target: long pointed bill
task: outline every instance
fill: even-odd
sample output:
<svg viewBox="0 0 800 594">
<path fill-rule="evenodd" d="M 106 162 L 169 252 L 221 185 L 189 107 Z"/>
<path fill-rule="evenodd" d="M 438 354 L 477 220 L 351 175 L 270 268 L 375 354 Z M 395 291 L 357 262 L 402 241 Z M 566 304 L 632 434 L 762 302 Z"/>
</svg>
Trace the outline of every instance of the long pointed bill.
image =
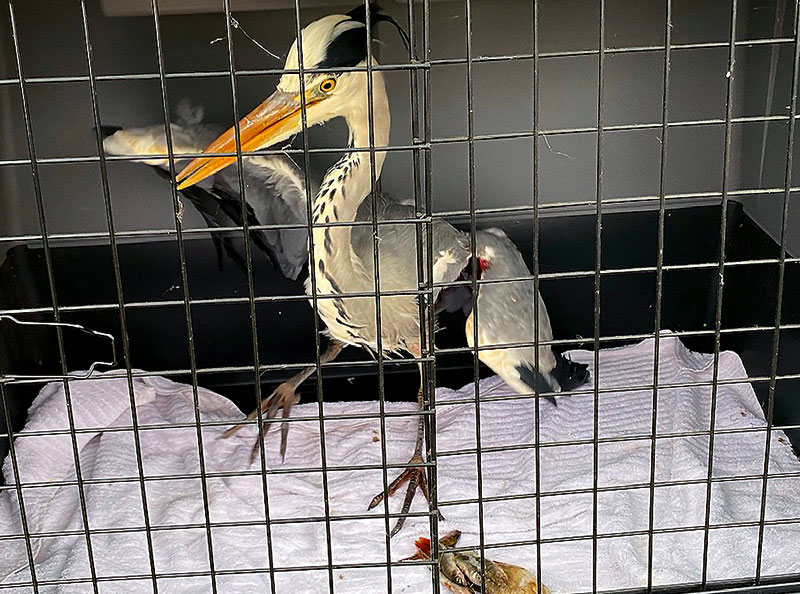
<svg viewBox="0 0 800 594">
<path fill-rule="evenodd" d="M 276 91 L 260 105 L 238 123 L 242 151 L 253 151 L 272 144 L 291 135 L 300 129 L 301 106 L 299 94 Z M 206 157 L 195 158 L 177 175 L 178 189 L 183 189 L 195 184 L 223 169 L 236 161 L 236 155 L 232 156 Z M 236 153 L 236 147 L 234 127 L 231 127 L 203 150 L 203 154 L 228 153 Z M 307 93 L 306 108 L 320 100 L 320 97 Z"/>
</svg>

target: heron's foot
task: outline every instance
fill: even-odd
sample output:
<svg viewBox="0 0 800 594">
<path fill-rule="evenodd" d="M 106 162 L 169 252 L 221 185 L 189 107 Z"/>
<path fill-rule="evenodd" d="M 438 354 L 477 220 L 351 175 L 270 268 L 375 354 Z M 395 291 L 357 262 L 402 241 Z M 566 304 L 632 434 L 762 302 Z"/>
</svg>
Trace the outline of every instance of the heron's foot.
<svg viewBox="0 0 800 594">
<path fill-rule="evenodd" d="M 414 497 L 418 489 L 421 491 L 426 501 L 429 501 L 426 472 L 426 468 L 413 466 L 415 467 L 408 467 L 393 481 L 389 484 L 386 493 L 380 493 L 373 498 L 368 507 L 368 511 L 379 505 L 386 497 L 391 496 L 405 483 L 408 483 L 400 515 L 390 533 L 390 537 L 395 536 L 402 528 L 406 519 L 405 515 L 409 512 Z M 409 460 L 409 464 L 421 464 L 425 462 L 419 454 L 416 454 Z M 444 519 L 440 512 L 439 518 Z"/>
<path fill-rule="evenodd" d="M 273 420 L 281 409 L 284 419 L 289 417 L 292 406 L 299 402 L 299 397 L 296 393 L 293 385 L 288 382 L 284 382 L 275 389 L 270 396 L 262 400 L 260 410 L 263 420 Z M 273 423 L 263 423 L 258 437 L 252 449 L 250 459 L 251 465 L 258 454 L 259 446 Z M 280 451 L 282 460 L 285 456 L 289 426 L 285 420 L 281 425 L 281 438 Z M 229 438 L 248 423 L 241 423 L 229 429 L 223 434 L 223 438 Z M 258 417 L 259 408 L 250 414 L 246 420 L 250 421 Z"/>
</svg>

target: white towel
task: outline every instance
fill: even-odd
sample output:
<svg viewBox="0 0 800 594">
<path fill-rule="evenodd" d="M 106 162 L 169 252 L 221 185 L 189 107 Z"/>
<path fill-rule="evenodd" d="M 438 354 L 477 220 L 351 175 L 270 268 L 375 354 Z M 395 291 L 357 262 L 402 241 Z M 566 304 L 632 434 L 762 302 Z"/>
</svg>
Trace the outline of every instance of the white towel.
<svg viewBox="0 0 800 594">
<path fill-rule="evenodd" d="M 199 478 L 179 478 L 200 472 L 196 427 L 171 428 L 174 423 L 194 424 L 195 414 L 192 387 L 153 377 L 133 380 L 139 422 L 140 440 L 144 476 L 164 478 L 146 482 L 147 510 L 152 531 L 153 554 L 160 593 L 209 593 L 212 578 L 179 575 L 210 570 L 205 509 L 210 517 L 217 590 L 226 594 L 269 592 L 269 562 L 261 475 L 208 477 L 206 505 Z M 76 428 L 92 430 L 77 434 L 87 518 L 91 530 L 141 528 L 145 525 L 133 432 L 107 430 L 132 425 L 127 378 L 107 373 L 103 379 L 71 381 L 70 392 Z M 268 496 L 272 527 L 272 555 L 275 568 L 321 566 L 317 571 L 276 571 L 276 592 L 328 593 L 331 576 L 336 594 L 386 591 L 387 568 L 337 568 L 328 576 L 325 522 L 286 522 L 325 514 L 321 472 L 268 475 Z M 599 395 L 599 437 L 639 436 L 643 439 L 600 443 L 598 480 L 601 487 L 649 483 L 652 389 L 625 391 L 625 387 L 653 383 L 653 339 L 639 344 L 600 352 L 599 387 L 621 389 Z M 381 449 L 377 402 L 325 403 L 325 416 L 373 412 L 377 418 L 325 420 L 330 516 L 365 514 L 368 500 L 383 487 L 381 470 L 341 471 L 342 466 L 381 463 Z M 90 573 L 79 492 L 75 486 L 40 486 L 23 490 L 28 529 L 35 534 L 77 530 L 72 536 L 34 538 L 33 551 L 37 580 L 84 580 L 83 585 L 43 587 L 42 592 L 87 592 Z M 75 479 L 71 436 L 24 434 L 68 428 L 62 384 L 46 385 L 31 408 L 28 423 L 15 442 L 21 481 L 40 484 Z M 92 555 L 101 593 L 120 592 L 118 576 L 139 575 L 141 579 L 123 582 L 125 593 L 152 592 L 150 560 L 144 530 L 92 533 Z M 635 588 L 647 584 L 647 535 L 600 538 L 597 553 L 598 588 Z M 719 380 L 741 379 L 740 383 L 720 385 L 717 397 L 716 429 L 765 427 L 764 417 L 738 355 L 728 351 L 720 355 Z M 697 582 L 702 568 L 703 530 L 665 532 L 654 536 L 653 579 L 656 585 Z M 383 509 L 379 506 L 371 520 L 332 520 L 329 531 L 334 565 L 386 562 Z M 592 540 L 586 539 L 542 544 L 542 581 L 555 592 L 587 591 L 592 585 Z M 534 405 L 529 399 L 481 403 L 481 447 L 517 446 L 534 442 Z M 534 493 L 536 451 L 531 447 L 484 453 L 482 457 L 483 497 Z M 711 530 L 708 565 L 709 580 L 746 578 L 755 574 L 757 526 Z M 436 390 L 437 447 L 441 453 L 476 447 L 474 392 L 471 384 L 458 391 Z M 542 493 L 592 488 L 593 447 L 591 443 L 540 448 Z M 662 435 L 709 430 L 710 386 L 659 389 L 658 433 Z M 273 428 L 267 439 L 268 468 L 315 468 L 321 466 L 317 403 L 296 405 L 292 416 L 312 418 L 291 424 L 286 461 L 282 466 L 278 452 L 279 432 Z M 593 438 L 593 394 L 561 398 L 557 408 L 542 400 L 540 429 L 542 444 Z M 708 437 L 659 438 L 656 453 L 656 481 L 704 480 L 707 475 Z M 649 488 L 600 491 L 596 527 L 601 535 L 648 530 Z M 592 535 L 592 494 L 549 495 L 541 499 L 541 526 L 543 539 Z M 713 471 L 715 478 L 761 474 L 766 431 L 715 435 Z M 485 543 L 530 541 L 536 537 L 534 498 L 483 503 Z M 656 488 L 655 528 L 704 526 L 706 483 Z M 714 482 L 711 499 L 711 524 L 758 521 L 762 483 L 758 480 Z M 240 431 L 235 438 L 221 439 L 224 425 L 201 430 L 205 471 L 212 474 L 260 469 L 247 465 L 256 428 Z M 676 337 L 665 334 L 660 341 L 659 383 L 709 382 L 713 374 L 712 357 L 687 351 Z M 765 528 L 762 574 L 766 576 L 800 572 L 800 524 L 780 523 Z M 456 501 L 477 496 L 476 455 L 463 454 L 438 458 L 439 500 Z M 765 511 L 768 521 L 800 517 L 800 478 L 770 478 Z M 404 464 L 413 449 L 414 417 L 390 417 L 385 420 L 388 462 Z M 0 583 L 7 585 L 31 580 L 23 538 L 2 540 Z M 446 517 L 439 530 L 461 529 L 463 546 L 478 544 L 478 508 L 473 504 L 441 507 Z M 242 415 L 228 399 L 200 388 L 199 413 L 203 421 L 239 420 Z M 394 592 L 430 592 L 431 576 L 425 567 L 393 567 L 391 573 Z M 772 432 L 770 473 L 800 472 L 800 465 L 781 430 Z M 391 542 L 392 560 L 412 555 L 414 539 L 427 533 L 427 518 L 413 518 Z M 16 490 L 0 491 L 0 536 L 22 534 Z M 536 569 L 534 545 L 489 549 L 487 557 Z M 495 377 L 481 382 L 481 393 L 495 396 L 513 393 Z M 413 411 L 412 403 L 386 403 L 388 411 Z M 592 364 L 592 353 L 573 350 L 572 359 Z M 15 482 L 9 459 L 3 468 L 7 483 Z M 90 481 L 123 477 L 134 480 L 103 484 Z M 390 510 L 399 511 L 400 493 L 391 499 Z M 419 496 L 411 510 L 426 509 Z M 3 590 L 29 593 L 28 586 Z"/>
</svg>

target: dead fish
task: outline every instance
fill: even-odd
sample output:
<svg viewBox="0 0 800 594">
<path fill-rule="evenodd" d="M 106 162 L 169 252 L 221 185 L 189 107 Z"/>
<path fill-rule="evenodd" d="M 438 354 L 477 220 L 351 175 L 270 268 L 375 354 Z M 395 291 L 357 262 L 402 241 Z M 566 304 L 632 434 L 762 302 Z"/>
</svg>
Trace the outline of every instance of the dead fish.
<svg viewBox="0 0 800 594">
<path fill-rule="evenodd" d="M 439 541 L 441 549 L 439 556 L 439 567 L 440 575 L 445 586 L 456 594 L 481 594 L 481 556 L 477 550 L 449 552 L 446 550 L 455 547 L 461 535 L 461 531 L 455 530 L 443 536 Z M 537 582 L 535 576 L 525 569 L 515 565 L 484 559 L 485 579 L 485 594 L 550 594 L 550 590 L 542 584 L 541 590 L 537 589 Z M 415 543 L 417 551 L 413 556 L 403 560 L 431 559 L 430 539 L 421 536 Z"/>
</svg>

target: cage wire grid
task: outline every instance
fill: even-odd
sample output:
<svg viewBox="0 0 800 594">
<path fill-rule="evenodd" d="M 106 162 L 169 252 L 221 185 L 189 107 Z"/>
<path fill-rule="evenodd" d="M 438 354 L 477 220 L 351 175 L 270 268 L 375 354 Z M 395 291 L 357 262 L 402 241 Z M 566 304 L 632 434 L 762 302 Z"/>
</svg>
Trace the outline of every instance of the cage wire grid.
<svg viewBox="0 0 800 594">
<path fill-rule="evenodd" d="M 658 534 L 699 530 L 703 535 L 703 562 L 700 583 L 685 585 L 689 589 L 773 591 L 800 586 L 799 576 L 788 576 L 792 583 L 761 576 L 765 527 L 800 522 L 800 518 L 773 520 L 765 518 L 768 479 L 800 477 L 800 473 L 769 473 L 771 429 L 800 429 L 800 425 L 773 424 L 776 383 L 799 375 L 777 373 L 781 330 L 800 329 L 800 324 L 781 323 L 786 263 L 800 263 L 786 254 L 789 199 L 800 187 L 791 185 L 800 60 L 800 11 L 795 10 L 792 37 L 737 39 L 737 0 L 732 0 L 728 41 L 672 44 L 672 1 L 665 0 L 665 45 L 606 48 L 606 6 L 599 0 L 598 50 L 539 52 L 539 2 L 532 0 L 532 53 L 494 56 L 474 56 L 471 0 L 465 0 L 466 58 L 430 58 L 430 0 L 421 2 L 421 51 L 414 6 L 408 2 L 406 23 L 412 34 L 407 63 L 373 66 L 370 42 L 366 67 L 324 69 L 328 72 L 366 71 L 368 84 L 369 147 L 318 148 L 308 146 L 306 106 L 301 104 L 303 149 L 242 151 L 238 128 L 234 127 L 237 152 L 218 154 L 236 157 L 242 214 L 247 215 L 242 157 L 285 152 L 300 157 L 307 178 L 311 153 L 370 152 L 370 185 L 376 189 L 372 71 L 408 72 L 413 144 L 380 147 L 380 151 L 401 151 L 413 154 L 413 194 L 419 217 L 413 220 L 378 220 L 374 202 L 371 222 L 313 223 L 311 186 L 306 186 L 307 225 L 249 225 L 245 215 L 243 227 L 182 229 L 177 188 L 172 184 L 173 228 L 116 231 L 107 168 L 108 161 L 141 161 L 141 156 L 105 156 L 102 144 L 98 81 L 158 80 L 169 153 L 148 157 L 168 159 L 171 178 L 176 174 L 175 162 L 199 154 L 173 152 L 167 86 L 169 79 L 227 77 L 230 83 L 234 121 L 238 121 L 237 77 L 297 73 L 303 93 L 306 75 L 320 71 L 303 65 L 300 0 L 293 2 L 299 59 L 298 70 L 269 69 L 239 70 L 234 63 L 231 0 L 224 0 L 228 71 L 166 72 L 158 0 L 151 3 L 158 73 L 106 75 L 95 73 L 86 0 L 80 2 L 87 76 L 25 77 L 14 3 L 8 0 L 8 12 L 17 76 L 0 80 L 0 84 L 19 87 L 29 158 L 0 160 L 0 167 L 30 167 L 40 233 L 0 236 L 2 243 L 36 241 L 43 246 L 52 307 L 0 309 L 0 317 L 48 315 L 58 324 L 66 313 L 93 311 L 119 311 L 122 358 L 130 396 L 132 425 L 102 428 L 108 432 L 126 431 L 133 435 L 139 476 L 89 480 L 82 476 L 77 436 L 97 429 L 75 427 L 72 409 L 66 352 L 62 327 L 55 327 L 61 370 L 60 376 L 0 375 L 0 395 L 9 432 L 9 458 L 15 482 L 0 488 L 16 492 L 23 533 L 0 537 L 0 541 L 24 540 L 31 574 L 30 588 L 37 593 L 47 586 L 86 583 L 96 594 L 102 581 L 149 580 L 157 593 L 160 579 L 208 576 L 212 592 L 219 592 L 217 577 L 232 573 L 269 573 L 272 594 L 276 594 L 275 573 L 327 570 L 329 591 L 334 592 L 334 569 L 386 567 L 388 591 L 392 591 L 392 544 L 388 531 L 399 514 L 390 513 L 387 498 L 383 503 L 386 552 L 385 563 L 333 563 L 331 524 L 336 521 L 373 518 L 375 514 L 330 514 L 327 474 L 366 469 L 381 470 L 384 491 L 391 471 L 407 467 L 386 461 L 386 419 L 415 416 L 425 426 L 430 502 L 428 512 L 408 512 L 407 517 L 428 517 L 433 557 L 431 575 L 432 590 L 438 593 L 438 510 L 465 504 L 477 504 L 481 567 L 494 548 L 536 545 L 536 578 L 541 586 L 541 544 L 592 541 L 592 591 L 597 591 L 598 542 L 605 538 L 647 536 L 648 591 L 663 589 L 653 584 L 653 539 Z M 296 228 L 307 230 L 313 254 L 313 228 L 361 225 L 372 228 L 374 247 L 374 291 L 345 296 L 375 298 L 381 458 L 380 465 L 329 466 L 326 458 L 325 423 L 333 419 L 376 418 L 373 414 L 323 414 L 322 368 L 373 366 L 372 362 L 322 362 L 319 315 L 314 316 L 317 416 L 294 416 L 285 422 L 319 421 L 321 463 L 318 468 L 268 468 L 263 445 L 259 447 L 258 469 L 247 471 L 211 472 L 206 469 L 201 428 L 228 424 L 200 420 L 198 386 L 204 373 L 252 372 L 258 405 L 262 400 L 260 376 L 266 371 L 301 369 L 306 364 L 261 364 L 255 311 L 260 303 L 306 300 L 306 296 L 258 296 L 254 287 L 250 231 Z M 603 390 L 595 373 L 592 385 L 571 393 L 594 394 L 594 432 L 590 439 L 540 443 L 539 392 L 509 396 L 480 395 L 478 351 L 532 345 L 538 362 L 538 345 L 575 346 L 592 342 L 596 369 L 601 346 L 646 338 L 655 340 L 653 383 Z M 433 290 L 446 286 L 472 285 L 473 312 L 477 319 L 477 287 L 482 284 L 533 281 L 536 292 L 542 279 L 591 278 L 594 284 L 593 337 L 441 349 L 434 347 Z M 714 338 L 712 381 L 670 384 L 658 381 L 664 271 L 716 270 L 718 274 L 713 329 L 675 332 L 676 337 L 705 336 Z M 13 384 L 41 384 L 60 381 L 66 395 L 68 430 L 25 432 L 24 437 L 69 434 L 76 480 L 21 483 L 6 389 Z M 214 523 L 209 514 L 207 479 L 248 475 L 261 476 L 269 567 L 227 571 L 215 567 L 212 528 L 227 525 L 263 525 L 263 522 Z M 743 381 L 718 378 L 721 336 L 741 332 L 771 332 L 770 374 L 743 379 L 768 384 L 767 427 L 724 429 L 714 427 L 718 387 Z M 27 91 L 31 84 L 85 82 L 89 84 L 98 155 L 38 158 Z M 420 306 L 421 356 L 401 361 L 422 364 L 425 408 L 419 413 L 386 411 L 384 366 L 400 363 L 381 354 L 381 298 L 397 295 L 417 295 Z M 484 503 L 533 498 L 537 536 L 541 534 L 541 499 L 567 493 L 592 495 L 593 525 L 592 534 L 499 543 L 485 543 Z M 474 64 L 526 60 L 532 67 L 534 93 L 532 130 L 485 134 L 474 133 Z M 99 164 L 108 232 L 49 233 L 39 174 L 39 164 Z M 604 119 L 604 68 L 607 55 L 640 52 L 664 52 L 661 122 L 606 126 Z M 570 56 L 598 56 L 597 126 L 541 129 L 539 123 L 540 60 Z M 705 48 L 728 48 L 725 117 L 670 122 L 668 104 L 672 52 Z M 734 116 L 732 95 L 737 49 L 743 46 L 792 46 L 793 54 L 789 115 Z M 596 192 L 594 200 L 539 204 L 539 143 L 550 135 L 596 133 Z M 516 138 L 532 139 L 532 204 L 520 207 L 478 208 L 476 202 L 475 143 Z M 247 297 L 191 298 L 183 237 L 206 233 L 244 236 L 248 293 Z M 59 304 L 51 248 L 62 241 L 109 240 L 117 302 L 69 306 Z M 658 195 L 603 197 L 603 145 L 605 132 L 646 129 L 661 132 Z M 125 302 L 119 256 L 118 239 L 175 237 L 179 256 L 182 299 Z M 722 191 L 667 193 L 665 168 L 671 129 L 725 125 Z M 784 186 L 761 189 L 730 189 L 731 130 L 734 124 L 788 122 Z M 530 215 L 533 226 L 533 275 L 499 280 L 476 279 L 475 238 L 479 216 Z M 137 372 L 132 369 L 127 314 L 130 310 L 182 306 L 188 340 L 189 368 Z M 254 365 L 210 367 L 197 366 L 191 308 L 221 304 L 248 304 Z M 540 273 L 538 248 L 540 213 L 558 213 L 573 207 L 594 207 L 595 269 L 570 272 Z M 601 266 L 603 209 L 624 204 L 658 205 L 657 265 L 608 269 Z M 730 199 L 763 194 L 782 195 L 780 249 L 777 258 L 726 260 L 727 212 Z M 718 261 L 687 264 L 664 264 L 664 232 L 667 207 L 691 200 L 722 205 Z M 655 272 L 654 333 L 603 336 L 600 332 L 601 280 L 607 276 Z M 732 267 L 777 264 L 778 280 L 774 325 L 722 328 L 724 274 Z M 139 425 L 133 387 L 134 377 L 190 375 L 196 415 L 193 424 Z M 415 227 L 420 278 L 428 278 L 414 291 L 380 291 L 379 228 L 387 224 L 409 224 Z M 708 580 L 709 535 L 713 529 L 756 527 L 758 531 L 755 579 L 722 584 Z M 423 260 L 421 247 L 433 245 L 432 222 L 441 217 L 468 217 L 473 273 L 471 280 L 433 284 L 432 248 Z M 468 124 L 467 135 L 435 138 L 431 129 L 431 67 L 463 64 L 466 68 Z M 144 475 L 139 432 L 178 428 L 195 428 L 200 472 L 164 476 Z M 202 524 L 153 525 L 148 512 L 147 482 L 199 478 L 205 511 Z M 84 490 L 89 484 L 138 482 L 144 525 L 130 528 L 91 528 Z M 469 209 L 433 212 L 431 201 L 432 147 L 450 144 L 467 144 Z M 84 529 L 37 533 L 28 528 L 24 491 L 53 486 L 77 486 Z M 656 433 L 659 388 L 711 386 L 711 414 L 708 431 Z M 321 472 L 325 515 L 283 519 L 270 518 L 269 479 L 274 474 Z M 506 446 L 482 446 L 480 406 L 490 402 L 534 399 L 535 443 Z M 114 533 L 145 532 L 149 556 L 150 574 L 107 577 L 98 575 L 93 557 L 92 535 Z M 598 402 L 603 393 L 652 389 L 653 407 L 650 432 L 610 437 L 600 436 Z M 483 493 L 481 464 L 484 453 L 532 449 L 536 459 L 534 492 L 489 497 Z M 40 580 L 35 573 L 34 538 L 82 535 L 86 542 L 90 575 L 80 580 Z M 157 572 L 152 533 L 190 527 L 205 530 L 210 568 L 208 572 Z M 591 444 L 593 460 L 592 486 L 584 489 L 541 491 L 540 449 Z M 274 566 L 272 528 L 278 524 L 324 522 L 327 565 Z M 655 476 L 657 442 L 673 437 L 709 437 L 708 469 L 706 478 L 660 481 Z M 645 483 L 605 486 L 599 484 L 599 449 L 604 442 L 650 441 L 650 477 Z M 762 474 L 713 477 L 714 440 L 721 435 L 764 431 L 766 444 Z M 649 489 L 648 529 L 605 534 L 598 529 L 598 494 L 639 488 Z M 655 489 L 692 484 L 706 485 L 704 524 L 677 528 L 655 528 Z M 761 504 L 758 522 L 711 522 L 711 487 L 717 482 L 761 480 Z M 435 363 L 438 354 L 471 352 L 475 398 L 436 402 Z M 475 404 L 476 447 L 438 451 L 435 432 L 436 409 L 466 403 Z M 474 454 L 477 466 L 477 497 L 445 501 L 437 499 L 436 459 Z M 315 267 L 310 265 L 311 302 L 316 315 L 320 300 L 332 297 L 317 293 Z M 257 415 L 258 429 L 277 421 Z M 539 316 L 534 307 L 534 335 L 538 338 Z M 367 18 L 367 38 L 372 39 L 372 25 Z M 478 346 L 476 320 L 473 339 Z"/>
</svg>

